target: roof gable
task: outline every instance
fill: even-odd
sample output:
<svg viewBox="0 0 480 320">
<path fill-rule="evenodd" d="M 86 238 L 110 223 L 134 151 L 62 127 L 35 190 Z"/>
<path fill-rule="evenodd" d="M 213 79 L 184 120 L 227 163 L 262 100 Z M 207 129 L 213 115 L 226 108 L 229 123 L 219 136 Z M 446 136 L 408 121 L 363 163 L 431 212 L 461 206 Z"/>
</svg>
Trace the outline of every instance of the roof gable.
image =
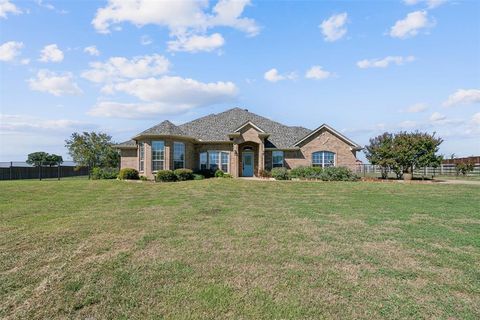
<svg viewBox="0 0 480 320">
<path fill-rule="evenodd" d="M 342 140 L 349 144 L 352 148 L 359 150 L 363 148 L 358 144 L 354 142 L 342 134 L 326 124 L 322 124 L 321 126 L 314 130 L 313 130 L 305 136 L 296 142 L 295 142 L 294 146 L 298 146 L 312 136 L 324 129 L 327 130 Z"/>
</svg>

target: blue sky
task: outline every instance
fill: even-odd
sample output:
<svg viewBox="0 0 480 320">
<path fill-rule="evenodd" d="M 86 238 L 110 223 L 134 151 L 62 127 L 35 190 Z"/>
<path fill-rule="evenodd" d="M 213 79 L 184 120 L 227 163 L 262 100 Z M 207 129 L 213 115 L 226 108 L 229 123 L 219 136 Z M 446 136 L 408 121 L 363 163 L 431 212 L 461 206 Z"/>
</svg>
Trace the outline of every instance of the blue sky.
<svg viewBox="0 0 480 320">
<path fill-rule="evenodd" d="M 363 146 L 370 138 L 385 131 L 416 130 L 435 132 L 445 139 L 440 153 L 466 156 L 480 153 L 480 1 L 411 0 L 385 1 L 175 1 L 30 1 L 0 0 L 0 161 L 23 161 L 29 152 L 42 151 L 60 154 L 69 159 L 63 142 L 74 131 L 105 131 L 119 142 L 165 119 L 180 123 L 235 106 L 240 106 L 283 123 L 311 128 L 327 123 Z"/>
</svg>

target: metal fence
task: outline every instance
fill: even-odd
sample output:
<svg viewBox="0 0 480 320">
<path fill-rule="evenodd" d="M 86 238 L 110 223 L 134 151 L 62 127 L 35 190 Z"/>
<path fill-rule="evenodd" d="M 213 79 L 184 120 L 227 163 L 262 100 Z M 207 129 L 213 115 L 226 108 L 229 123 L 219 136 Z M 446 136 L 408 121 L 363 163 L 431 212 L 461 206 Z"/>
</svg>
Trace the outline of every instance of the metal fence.
<svg viewBox="0 0 480 320">
<path fill-rule="evenodd" d="M 453 176 L 462 175 L 458 172 L 457 172 L 455 164 L 443 164 L 437 167 L 420 167 L 414 169 L 414 176 L 422 177 L 448 176 Z M 381 177 L 381 170 L 380 166 L 368 164 L 358 164 L 355 171 L 359 176 L 370 177 Z M 473 170 L 467 173 L 467 176 L 473 176 L 480 177 L 480 163 L 476 163 Z M 387 170 L 389 177 L 396 177 L 396 174 L 391 170 Z"/>
<path fill-rule="evenodd" d="M 89 169 L 86 167 L 79 167 L 73 162 L 67 161 L 59 165 L 50 165 L 48 162 L 40 165 L 31 165 L 24 162 L 19 162 L 13 161 L 11 162 L 0 162 L 0 180 L 9 180 L 32 179 L 59 179 L 69 177 L 88 177 L 89 173 Z"/>
</svg>

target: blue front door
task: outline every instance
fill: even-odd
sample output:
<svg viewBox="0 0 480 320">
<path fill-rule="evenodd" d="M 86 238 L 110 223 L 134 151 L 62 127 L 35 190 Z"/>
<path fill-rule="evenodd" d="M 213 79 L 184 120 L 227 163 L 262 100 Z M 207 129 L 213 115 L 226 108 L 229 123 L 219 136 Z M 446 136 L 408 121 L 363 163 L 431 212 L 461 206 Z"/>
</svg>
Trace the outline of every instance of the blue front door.
<svg viewBox="0 0 480 320">
<path fill-rule="evenodd" d="M 243 152 L 242 157 L 242 163 L 243 167 L 242 174 L 244 177 L 251 177 L 253 176 L 254 166 L 254 157 L 253 152 Z"/>
</svg>

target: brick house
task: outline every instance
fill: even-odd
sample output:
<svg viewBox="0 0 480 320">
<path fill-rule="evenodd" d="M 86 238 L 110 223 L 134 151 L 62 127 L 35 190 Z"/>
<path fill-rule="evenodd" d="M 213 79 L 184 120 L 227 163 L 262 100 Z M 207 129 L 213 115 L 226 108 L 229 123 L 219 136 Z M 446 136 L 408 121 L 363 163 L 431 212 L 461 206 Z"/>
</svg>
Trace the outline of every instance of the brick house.
<svg viewBox="0 0 480 320">
<path fill-rule="evenodd" d="M 215 170 L 220 169 L 236 177 L 245 177 L 258 176 L 261 169 L 269 170 L 275 167 L 293 168 L 300 166 L 342 166 L 354 168 L 357 160 L 355 153 L 363 148 L 326 124 L 312 130 L 297 126 L 287 126 L 240 108 L 234 108 L 221 113 L 209 115 L 177 126 L 167 120 L 138 134 L 128 141 L 116 145 L 121 154 L 121 168 L 136 168 L 142 175 L 152 178 L 157 170 L 167 169 L 188 168 L 195 171 L 205 169 Z"/>
</svg>

